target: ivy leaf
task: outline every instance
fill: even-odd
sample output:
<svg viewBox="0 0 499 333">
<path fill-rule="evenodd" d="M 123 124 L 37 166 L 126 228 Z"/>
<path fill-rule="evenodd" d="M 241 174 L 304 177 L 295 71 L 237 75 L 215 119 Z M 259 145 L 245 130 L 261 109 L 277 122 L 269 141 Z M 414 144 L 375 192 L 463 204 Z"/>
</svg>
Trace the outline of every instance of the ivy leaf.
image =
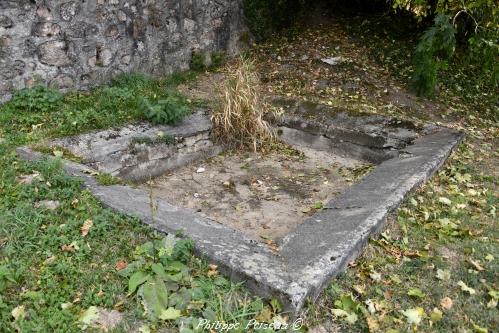
<svg viewBox="0 0 499 333">
<path fill-rule="evenodd" d="M 170 307 L 167 309 L 162 311 L 159 317 L 159 319 L 166 320 L 174 320 L 180 318 L 181 314 L 181 312 L 172 307 Z"/>
<path fill-rule="evenodd" d="M 355 300 L 352 295 L 353 294 L 343 294 L 340 299 L 335 301 L 334 304 L 337 308 L 344 310 L 348 312 L 357 312 L 360 308 L 360 303 Z"/>
</svg>

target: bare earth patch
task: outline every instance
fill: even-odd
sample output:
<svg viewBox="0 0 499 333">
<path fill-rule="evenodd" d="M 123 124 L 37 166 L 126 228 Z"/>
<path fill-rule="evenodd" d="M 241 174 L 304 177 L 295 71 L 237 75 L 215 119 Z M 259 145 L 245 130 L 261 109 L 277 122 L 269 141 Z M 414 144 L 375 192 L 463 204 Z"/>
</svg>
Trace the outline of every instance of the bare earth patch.
<svg viewBox="0 0 499 333">
<path fill-rule="evenodd" d="M 266 155 L 253 153 L 241 154 L 229 153 L 189 165 L 154 180 L 152 187 L 154 196 L 196 211 L 208 217 L 242 232 L 255 239 L 279 239 L 287 234 L 322 205 L 348 186 L 348 180 L 342 172 L 343 168 L 355 168 L 362 164 L 357 160 L 340 156 L 326 152 L 319 152 L 309 149 L 299 148 L 304 153 L 299 156 L 292 156 L 284 152 L 274 152 Z"/>
</svg>

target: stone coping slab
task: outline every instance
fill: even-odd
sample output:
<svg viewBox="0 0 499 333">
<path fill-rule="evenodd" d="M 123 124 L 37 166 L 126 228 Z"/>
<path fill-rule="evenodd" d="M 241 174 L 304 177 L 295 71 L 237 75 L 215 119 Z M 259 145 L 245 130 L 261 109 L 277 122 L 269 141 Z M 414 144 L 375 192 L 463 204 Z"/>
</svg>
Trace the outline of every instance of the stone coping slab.
<svg viewBox="0 0 499 333">
<path fill-rule="evenodd" d="M 315 300 L 330 280 L 345 268 L 347 264 L 357 257 L 370 236 L 382 228 L 387 216 L 403 201 L 405 196 L 430 177 L 443 163 L 462 138 L 462 134 L 447 128 L 433 127 L 417 135 L 396 154 L 381 162 L 371 173 L 326 204 L 323 209 L 308 219 L 280 241 L 278 251 L 272 250 L 264 244 L 252 240 L 241 233 L 210 219 L 201 216 L 195 212 L 154 198 L 145 190 L 122 185 L 104 186 L 98 184 L 87 166 L 64 160 L 65 171 L 70 174 L 83 178 L 85 186 L 106 206 L 126 214 L 138 217 L 145 223 L 162 232 L 169 233 L 180 233 L 195 240 L 197 253 L 218 264 L 222 272 L 237 281 L 242 281 L 257 294 L 264 297 L 274 296 L 280 299 L 290 313 L 297 313 L 309 298 Z M 44 155 L 22 146 L 17 152 L 27 160 L 40 159 Z"/>
<path fill-rule="evenodd" d="M 210 157 L 219 154 L 224 148 L 213 143 L 210 137 L 212 126 L 208 112 L 204 109 L 196 109 L 193 113 L 180 122 L 174 125 L 154 125 L 147 123 L 139 123 L 131 124 L 118 128 L 114 128 L 87 133 L 71 137 L 57 139 L 47 144 L 51 148 L 62 148 L 81 159 L 83 164 L 87 165 L 101 172 L 136 182 L 146 181 L 151 178 L 159 176 L 170 170 L 187 164 L 193 161 Z M 163 140 L 158 136 L 161 132 Z"/>
</svg>

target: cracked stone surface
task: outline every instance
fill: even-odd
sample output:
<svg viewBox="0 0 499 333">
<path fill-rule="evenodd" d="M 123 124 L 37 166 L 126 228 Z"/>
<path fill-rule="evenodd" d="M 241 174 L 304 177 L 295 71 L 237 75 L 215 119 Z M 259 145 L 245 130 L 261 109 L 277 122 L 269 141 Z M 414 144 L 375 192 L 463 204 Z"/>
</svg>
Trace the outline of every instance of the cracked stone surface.
<svg viewBox="0 0 499 333">
<path fill-rule="evenodd" d="M 293 141 L 293 137 L 297 135 L 301 136 L 300 140 L 305 140 L 316 149 L 340 152 L 377 164 L 395 156 L 406 146 L 425 133 L 431 130 L 432 126 L 421 127 L 410 122 L 395 119 L 384 116 L 359 113 L 315 103 L 281 99 L 276 99 L 272 103 L 284 110 L 283 115 L 268 120 L 276 126 L 298 130 L 303 133 L 291 133 L 287 130 L 287 140 Z"/>
<path fill-rule="evenodd" d="M 54 148 L 63 148 L 79 158 L 81 158 L 83 163 L 101 172 L 133 181 L 140 181 L 161 175 L 168 170 L 184 165 L 192 161 L 216 155 L 223 149 L 214 144 L 209 136 L 211 129 L 211 122 L 205 110 L 199 109 L 175 126 L 153 126 L 147 123 L 133 124 L 120 128 L 84 134 L 52 141 L 48 146 Z M 159 135 L 168 135 L 176 139 L 174 144 L 162 143 L 159 139 Z M 137 139 L 149 139 L 149 143 L 133 142 Z"/>
</svg>

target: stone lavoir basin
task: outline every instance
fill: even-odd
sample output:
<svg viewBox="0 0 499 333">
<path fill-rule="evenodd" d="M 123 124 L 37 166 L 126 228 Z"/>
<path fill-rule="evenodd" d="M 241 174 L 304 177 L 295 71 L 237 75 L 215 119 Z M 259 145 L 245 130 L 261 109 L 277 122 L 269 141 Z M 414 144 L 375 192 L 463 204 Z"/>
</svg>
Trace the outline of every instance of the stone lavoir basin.
<svg viewBox="0 0 499 333">
<path fill-rule="evenodd" d="M 376 115 L 356 114 L 326 106 L 303 102 L 281 100 L 275 102 L 284 110 L 283 115 L 269 120 L 275 128 L 280 142 L 272 151 L 265 154 L 227 150 L 210 140 L 211 124 L 207 110 L 197 110 L 177 126 L 153 126 L 149 124 L 137 124 L 56 140 L 48 144 L 54 149 L 62 149 L 78 157 L 81 163 L 65 161 L 65 168 L 68 173 L 82 177 L 87 188 L 107 206 L 124 213 L 139 217 L 143 222 L 164 233 L 180 233 L 195 240 L 197 252 L 219 265 L 220 269 L 232 279 L 245 282 L 248 287 L 261 296 L 279 298 L 290 312 L 297 312 L 309 298 L 315 299 L 330 280 L 358 255 L 370 236 L 381 229 L 387 217 L 403 200 L 406 195 L 427 179 L 439 168 L 463 136 L 451 129 L 430 125 L 417 126 L 412 123 Z M 125 180 L 124 184 L 105 186 L 96 181 L 95 173 L 107 173 Z M 29 160 L 40 159 L 43 155 L 28 146 L 17 149 L 21 156 Z"/>
</svg>

